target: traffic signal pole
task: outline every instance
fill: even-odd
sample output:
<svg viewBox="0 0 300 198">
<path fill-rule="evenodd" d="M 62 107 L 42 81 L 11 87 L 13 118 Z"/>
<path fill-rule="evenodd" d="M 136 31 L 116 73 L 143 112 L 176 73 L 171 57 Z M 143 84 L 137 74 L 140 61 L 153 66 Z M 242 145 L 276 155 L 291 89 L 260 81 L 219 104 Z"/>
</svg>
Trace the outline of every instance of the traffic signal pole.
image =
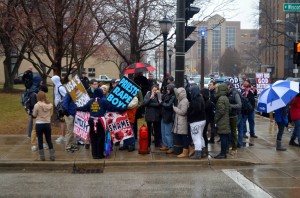
<svg viewBox="0 0 300 198">
<path fill-rule="evenodd" d="M 295 26 L 296 30 L 295 31 L 295 43 L 298 43 L 298 23 L 296 23 Z M 296 71 L 297 71 L 297 73 L 296 72 L 294 73 L 295 74 L 295 78 L 297 78 L 297 74 L 299 72 L 297 70 L 298 68 L 297 62 L 295 65 L 295 71 Z"/>
<path fill-rule="evenodd" d="M 176 24 L 176 45 L 175 64 L 175 85 L 177 88 L 180 87 L 184 87 L 184 76 L 185 56 L 185 45 L 184 47 L 185 41 L 185 10 L 186 0 L 177 0 L 177 5 Z"/>
</svg>

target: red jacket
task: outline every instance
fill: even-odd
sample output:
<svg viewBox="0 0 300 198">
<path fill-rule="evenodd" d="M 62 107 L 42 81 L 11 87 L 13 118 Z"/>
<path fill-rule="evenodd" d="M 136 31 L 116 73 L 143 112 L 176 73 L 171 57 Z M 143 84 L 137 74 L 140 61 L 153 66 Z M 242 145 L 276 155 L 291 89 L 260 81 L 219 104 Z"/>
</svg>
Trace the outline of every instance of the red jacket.
<svg viewBox="0 0 300 198">
<path fill-rule="evenodd" d="M 299 120 L 300 120 L 300 94 L 299 94 L 294 98 L 292 99 L 290 107 L 290 113 L 291 119 L 292 121 Z"/>
</svg>

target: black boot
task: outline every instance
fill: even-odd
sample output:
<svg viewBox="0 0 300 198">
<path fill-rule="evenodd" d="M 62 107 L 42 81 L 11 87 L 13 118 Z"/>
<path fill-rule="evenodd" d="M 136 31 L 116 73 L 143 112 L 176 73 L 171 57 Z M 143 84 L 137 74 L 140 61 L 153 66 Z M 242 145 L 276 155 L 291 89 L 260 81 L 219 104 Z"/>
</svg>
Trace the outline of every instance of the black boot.
<svg viewBox="0 0 300 198">
<path fill-rule="evenodd" d="M 219 154 L 213 158 L 217 159 L 226 159 L 226 155 L 221 153 Z"/>
<path fill-rule="evenodd" d="M 290 143 L 289 141 L 289 145 L 294 146 L 298 146 L 300 145 L 295 142 L 295 138 L 291 138 Z"/>
<path fill-rule="evenodd" d="M 276 149 L 278 151 L 285 151 L 288 149 L 285 147 L 283 147 L 280 140 L 277 140 Z"/>
<path fill-rule="evenodd" d="M 196 150 L 194 154 L 194 155 L 191 156 L 190 159 L 201 159 L 201 154 L 202 152 L 198 150 Z"/>
</svg>

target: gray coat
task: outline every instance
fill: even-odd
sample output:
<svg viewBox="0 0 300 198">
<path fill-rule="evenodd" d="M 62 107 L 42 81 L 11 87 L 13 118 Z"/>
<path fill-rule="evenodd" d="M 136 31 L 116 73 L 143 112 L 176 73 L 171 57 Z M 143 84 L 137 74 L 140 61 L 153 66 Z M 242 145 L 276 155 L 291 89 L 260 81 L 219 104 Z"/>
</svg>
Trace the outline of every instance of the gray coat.
<svg viewBox="0 0 300 198">
<path fill-rule="evenodd" d="M 159 93 L 154 95 L 156 96 L 152 99 L 150 97 L 151 93 L 152 92 L 148 91 L 144 98 L 143 104 L 145 107 L 145 118 L 146 122 L 157 122 L 161 120 L 161 103 L 160 105 L 161 98 L 161 94 Z"/>
<path fill-rule="evenodd" d="M 177 107 L 174 106 L 173 109 L 175 113 L 175 117 L 174 121 L 173 132 L 176 134 L 181 134 L 185 135 L 188 134 L 188 128 L 187 115 L 187 111 L 189 106 L 189 102 L 187 98 L 186 90 L 182 87 L 178 88 L 174 88 L 174 90 L 178 103 Z"/>
</svg>

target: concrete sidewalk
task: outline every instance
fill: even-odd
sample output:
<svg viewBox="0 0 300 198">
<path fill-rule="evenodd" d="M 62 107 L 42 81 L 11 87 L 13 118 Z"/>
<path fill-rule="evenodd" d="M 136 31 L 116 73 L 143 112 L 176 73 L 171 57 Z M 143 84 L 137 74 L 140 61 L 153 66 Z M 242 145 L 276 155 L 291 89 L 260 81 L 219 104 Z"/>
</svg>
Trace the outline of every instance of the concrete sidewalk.
<svg viewBox="0 0 300 198">
<path fill-rule="evenodd" d="M 282 152 L 276 151 L 275 146 L 277 131 L 276 123 L 268 121 L 270 119 L 256 115 L 256 131 L 257 139 L 253 138 L 244 139 L 247 143 L 251 142 L 255 145 L 248 147 L 238 149 L 235 153 L 228 154 L 227 159 L 219 160 L 211 158 L 220 152 L 220 143 L 209 144 L 209 157 L 201 160 L 180 159 L 173 155 L 166 154 L 153 147 L 151 149 L 151 154 L 145 155 L 138 154 L 138 150 L 133 152 L 123 151 L 119 151 L 118 147 L 114 147 L 110 157 L 105 159 L 97 160 L 92 159 L 91 151 L 79 145 L 80 150 L 73 153 L 64 151 L 64 145 L 55 144 L 56 135 L 53 138 L 56 160 L 55 162 L 49 161 L 49 154 L 46 149 L 46 161 L 39 161 L 38 152 L 31 152 L 30 140 L 26 136 L 8 135 L 0 135 L 0 169 L 7 169 L 14 168 L 18 169 L 35 168 L 40 168 L 67 169 L 77 167 L 96 167 L 121 166 L 168 165 L 187 165 L 210 166 L 239 166 L 265 164 L 296 163 L 300 163 L 300 147 L 293 147 L 288 145 L 291 133 L 286 130 L 283 137 L 283 145 L 289 149 Z"/>
</svg>

